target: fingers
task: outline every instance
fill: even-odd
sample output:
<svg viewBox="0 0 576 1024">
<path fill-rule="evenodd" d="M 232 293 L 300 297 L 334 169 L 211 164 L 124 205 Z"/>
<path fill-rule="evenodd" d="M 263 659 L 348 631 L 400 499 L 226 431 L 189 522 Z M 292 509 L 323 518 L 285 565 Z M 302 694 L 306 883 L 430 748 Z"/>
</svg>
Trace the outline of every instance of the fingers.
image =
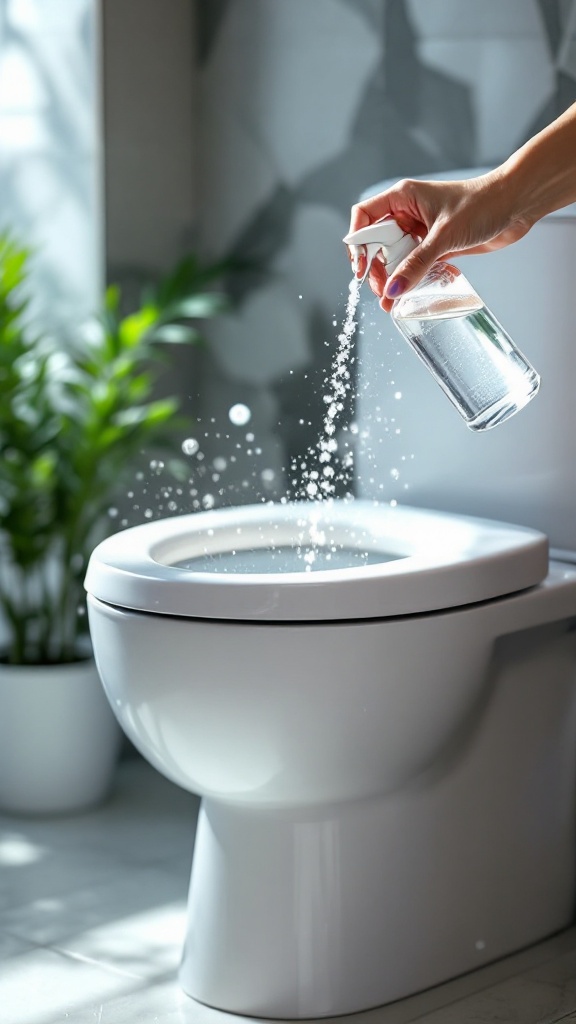
<svg viewBox="0 0 576 1024">
<path fill-rule="evenodd" d="M 371 216 L 366 207 L 362 204 L 355 204 L 351 210 L 351 216 L 349 233 L 356 231 L 370 224 L 375 219 L 379 219 Z"/>
<path fill-rule="evenodd" d="M 356 279 L 363 279 L 367 268 L 367 259 L 364 251 L 358 246 L 351 247 L 347 245 L 346 250 L 352 268 L 353 274 Z"/>
<path fill-rule="evenodd" d="M 373 293 L 380 299 L 384 292 L 387 278 L 384 265 L 379 259 L 374 259 L 371 265 L 368 277 L 368 283 Z"/>
<path fill-rule="evenodd" d="M 426 234 L 430 225 L 426 211 L 431 182 L 402 179 L 386 190 L 373 196 L 352 207 L 351 218 L 351 230 L 356 230 L 369 224 L 389 216 L 393 217 L 405 232 L 421 237 Z"/>
<path fill-rule="evenodd" d="M 367 262 L 365 253 L 358 247 L 353 251 L 347 246 L 347 253 L 353 268 L 354 276 L 358 279 L 363 279 L 367 268 Z M 370 224 L 373 219 L 360 203 L 352 207 L 349 234 Z"/>
<path fill-rule="evenodd" d="M 437 245 L 421 245 L 402 262 L 389 278 L 387 274 L 385 264 L 378 258 L 374 259 L 371 265 L 367 279 L 371 290 L 378 299 L 382 308 L 389 313 L 395 299 L 419 282 L 436 261 L 435 249 Z"/>
<path fill-rule="evenodd" d="M 370 286 L 380 300 L 384 309 L 389 309 L 393 301 L 406 291 L 418 284 L 438 259 L 445 256 L 446 252 L 455 249 L 456 237 L 445 237 L 454 234 L 449 228 L 454 200 L 450 200 L 453 190 L 459 195 L 459 183 L 444 183 L 420 181 L 406 179 L 397 183 L 389 189 L 353 206 L 351 213 L 350 231 L 356 231 L 391 214 L 404 231 L 422 240 L 414 250 L 393 272 L 388 279 L 384 270 L 375 263 L 369 275 Z M 357 276 L 362 277 L 367 267 L 363 258 L 357 268 Z"/>
<path fill-rule="evenodd" d="M 427 219 L 421 210 L 418 198 L 421 192 L 426 190 L 427 183 L 419 183 L 407 179 L 398 182 L 389 189 L 354 205 L 351 210 L 350 233 L 354 232 L 388 216 L 392 216 L 404 231 L 419 237 L 425 236 L 428 230 Z M 386 274 L 382 267 L 375 262 L 368 278 L 370 286 L 386 310 L 390 307 L 395 296 L 421 278 L 426 271 L 419 272 L 417 259 L 408 266 L 408 278 L 398 273 L 394 273 L 390 291 L 386 290 Z M 365 257 L 361 256 L 359 260 L 353 260 L 349 250 L 357 278 L 363 278 L 367 268 Z"/>
<path fill-rule="evenodd" d="M 494 187 L 494 176 L 489 174 L 470 179 L 449 181 L 401 180 L 388 189 L 352 207 L 350 229 L 354 231 L 391 215 L 404 231 L 421 241 L 409 256 L 398 265 L 390 276 L 375 262 L 369 276 L 370 287 L 378 297 L 383 308 L 388 310 L 395 299 L 418 284 L 438 259 L 447 260 L 463 255 L 490 252 L 518 240 L 529 230 L 531 223 L 526 217 L 510 217 L 510 200 L 507 192 Z M 365 272 L 366 265 L 363 260 L 359 268 L 359 277 Z"/>
<path fill-rule="evenodd" d="M 417 285 L 440 257 L 443 256 L 443 249 L 438 233 L 433 229 L 426 237 L 409 255 L 405 260 L 401 262 L 387 280 L 384 291 L 385 298 L 393 301 L 405 292 Z"/>
<path fill-rule="evenodd" d="M 386 288 L 387 276 L 384 264 L 380 260 L 376 259 L 372 262 L 368 278 L 368 283 L 373 294 L 378 298 L 380 305 L 385 311 L 390 312 L 393 304 L 393 300 L 386 297 L 384 293 Z"/>
</svg>

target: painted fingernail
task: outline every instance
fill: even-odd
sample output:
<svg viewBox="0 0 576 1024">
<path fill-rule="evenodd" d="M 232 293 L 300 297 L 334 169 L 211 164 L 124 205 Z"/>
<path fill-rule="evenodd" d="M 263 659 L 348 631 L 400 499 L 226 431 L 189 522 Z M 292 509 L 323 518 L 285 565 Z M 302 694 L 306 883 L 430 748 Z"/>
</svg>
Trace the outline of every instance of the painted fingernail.
<svg viewBox="0 0 576 1024">
<path fill-rule="evenodd" d="M 395 298 L 402 294 L 408 288 L 408 280 L 402 276 L 398 276 L 389 282 L 385 290 L 386 297 Z"/>
</svg>

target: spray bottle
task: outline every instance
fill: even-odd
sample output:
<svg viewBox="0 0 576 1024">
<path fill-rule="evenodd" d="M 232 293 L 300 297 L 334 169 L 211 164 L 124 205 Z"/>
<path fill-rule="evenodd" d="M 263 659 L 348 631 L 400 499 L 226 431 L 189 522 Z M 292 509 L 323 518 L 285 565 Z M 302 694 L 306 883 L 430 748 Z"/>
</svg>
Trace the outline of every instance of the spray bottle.
<svg viewBox="0 0 576 1024">
<path fill-rule="evenodd" d="M 418 284 L 395 300 L 390 313 L 395 324 L 473 431 L 485 430 L 503 422 L 527 404 L 537 393 L 541 381 L 537 373 L 484 303 L 459 269 L 439 260 Z M 390 217 L 346 235 L 344 242 L 350 247 L 356 272 L 360 253 L 366 257 L 366 268 L 362 281 L 367 277 L 373 259 L 377 256 L 384 262 L 388 276 L 419 243 Z"/>
</svg>

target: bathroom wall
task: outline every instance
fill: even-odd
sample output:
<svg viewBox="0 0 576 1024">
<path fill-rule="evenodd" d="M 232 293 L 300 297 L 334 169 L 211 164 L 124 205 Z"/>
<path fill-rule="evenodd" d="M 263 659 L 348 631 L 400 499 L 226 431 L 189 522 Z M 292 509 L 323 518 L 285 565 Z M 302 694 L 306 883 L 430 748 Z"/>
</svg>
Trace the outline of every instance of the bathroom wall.
<svg viewBox="0 0 576 1024">
<path fill-rule="evenodd" d="M 200 412 L 207 437 L 202 439 L 207 459 L 228 454 L 219 435 L 231 405 L 244 401 L 253 412 L 249 428 L 260 454 L 241 444 L 221 502 L 284 494 L 290 465 L 317 437 L 324 409 L 321 397 L 347 295 L 349 271 L 341 240 L 347 228 L 349 207 L 365 186 L 382 179 L 497 161 L 576 98 L 575 0 L 302 0 L 162 0 L 6 0 L 0 7 L 0 217 L 21 228 L 38 247 L 38 301 L 45 316 L 69 325 L 98 303 L 102 284 L 102 252 L 106 239 L 106 275 L 128 287 L 148 273 L 166 269 L 191 246 L 208 257 L 234 254 L 250 264 L 230 281 L 236 309 L 210 325 L 211 347 L 201 356 L 175 351 L 173 376 L 191 410 Z M 102 184 L 105 153 L 105 202 Z"/>
<path fill-rule="evenodd" d="M 190 0 L 33 0 L 1 0 L 0 11 L 0 227 L 9 225 L 37 250 L 35 285 L 43 315 L 67 324 L 99 307 L 105 276 L 114 279 L 166 271 L 189 247 L 194 221 L 195 181 L 194 141 L 195 73 L 194 5 Z"/>
<path fill-rule="evenodd" d="M 105 207 L 107 278 L 128 284 L 132 278 L 169 270 L 190 245 L 195 213 L 195 78 L 194 6 L 189 0 L 101 0 L 103 45 L 102 77 L 105 155 Z"/>
<path fill-rule="evenodd" d="M 0 14 L 0 228 L 10 228 L 25 244 L 34 248 L 34 309 L 44 324 L 65 331 L 94 310 L 101 288 L 103 276 L 100 102 L 99 97 L 99 24 L 96 0 L 2 0 Z"/>
<path fill-rule="evenodd" d="M 262 450 L 261 463 L 276 471 L 276 495 L 286 488 L 284 468 L 316 438 L 322 419 L 321 387 L 335 346 L 336 323 L 342 320 L 350 275 L 341 240 L 347 228 L 350 205 L 362 190 L 376 181 L 498 161 L 576 98 L 576 2 L 568 0 L 324 0 L 271 3 L 267 0 L 196 0 L 198 80 L 197 173 L 199 227 L 206 252 L 219 255 L 232 252 L 255 263 L 250 272 L 239 275 L 233 284 L 238 305 L 235 314 L 211 325 L 212 350 L 201 391 L 205 417 L 223 421 L 228 407 L 239 400 L 252 408 L 251 428 Z M 238 459 L 238 474 L 245 484 L 223 500 L 247 500 L 261 491 L 258 474 L 249 474 L 249 459 Z"/>
</svg>

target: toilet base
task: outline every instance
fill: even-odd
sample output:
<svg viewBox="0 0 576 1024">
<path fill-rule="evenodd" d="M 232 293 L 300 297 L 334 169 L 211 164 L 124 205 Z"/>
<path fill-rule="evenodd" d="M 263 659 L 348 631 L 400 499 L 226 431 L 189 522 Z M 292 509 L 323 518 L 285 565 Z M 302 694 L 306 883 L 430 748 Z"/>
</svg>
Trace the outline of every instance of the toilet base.
<svg viewBox="0 0 576 1024">
<path fill-rule="evenodd" d="M 364 804 L 318 819 L 291 820 L 262 812 L 245 814 L 210 802 L 201 809 L 189 904 L 189 925 L 179 979 L 184 990 L 200 1002 L 235 1013 L 281 1019 L 313 1018 L 351 1013 L 391 1002 L 487 963 L 570 924 L 572 882 L 549 878 L 557 892 L 547 892 L 546 905 L 530 906 L 534 883 L 527 865 L 517 864 L 523 882 L 505 895 L 494 864 L 479 861 L 471 870 L 478 874 L 478 886 L 470 887 L 470 858 L 474 859 L 473 841 L 468 850 L 464 835 L 459 852 L 447 847 L 442 821 L 410 813 L 398 800 L 387 805 Z"/>
<path fill-rule="evenodd" d="M 201 807 L 190 887 L 188 927 L 180 976 L 183 989 L 200 1002 L 234 1013 L 281 1019 L 311 1018 L 351 1013 L 397 1000 L 510 954 L 572 923 L 575 891 L 576 705 L 573 671 L 575 634 L 550 626 L 544 643 L 541 631 L 506 639 L 497 653 L 487 702 L 434 771 L 386 798 L 307 809 L 257 809 L 205 799 Z M 555 671 L 545 652 L 553 648 Z"/>
</svg>

